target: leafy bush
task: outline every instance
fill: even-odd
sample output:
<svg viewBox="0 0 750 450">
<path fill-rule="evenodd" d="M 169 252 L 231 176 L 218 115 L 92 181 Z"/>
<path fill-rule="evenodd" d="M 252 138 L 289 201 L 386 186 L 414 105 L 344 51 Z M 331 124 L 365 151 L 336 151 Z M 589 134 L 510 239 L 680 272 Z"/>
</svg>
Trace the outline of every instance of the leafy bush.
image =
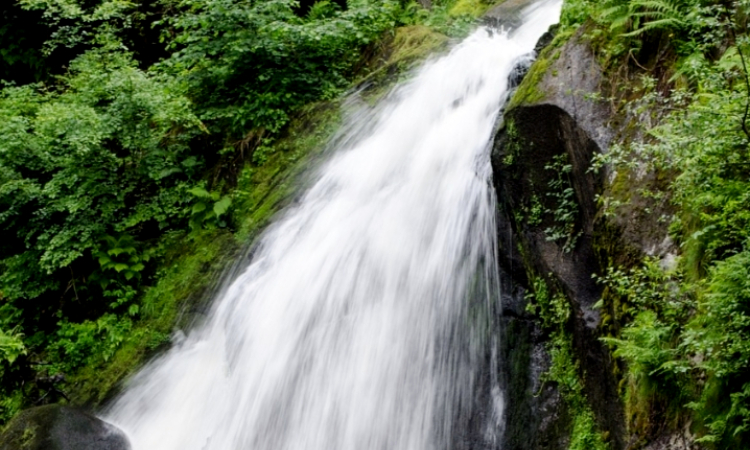
<svg viewBox="0 0 750 450">
<path fill-rule="evenodd" d="M 89 362 L 91 357 L 108 356 L 118 344 L 130 318 L 138 314 L 137 291 L 149 262 L 160 250 L 154 243 L 165 230 L 186 227 L 191 199 L 188 191 L 201 178 L 205 159 L 188 144 L 204 130 L 178 84 L 168 78 L 139 70 L 127 53 L 92 49 L 72 62 L 69 73 L 60 79 L 56 89 L 40 85 L 6 86 L 0 93 L 0 222 L 6 238 L 0 242 L 0 322 L 5 330 L 15 329 L 27 336 L 24 340 L 35 361 L 46 357 L 46 371 L 65 366 L 65 373 Z M 3 377 L 3 387 L 10 390 L 20 379 Z"/>
<path fill-rule="evenodd" d="M 737 254 L 717 263 L 710 271 L 708 285 L 700 304 L 701 311 L 693 320 L 689 329 L 685 334 L 685 344 L 690 352 L 700 356 L 697 366 L 709 376 L 701 398 L 691 406 L 703 417 L 709 432 L 700 440 L 722 444 L 727 448 L 738 446 L 750 438 L 750 250 L 744 249 Z"/>
<path fill-rule="evenodd" d="M 326 1 L 317 3 L 305 17 L 298 17 L 295 9 L 297 2 L 293 0 L 246 1 L 242 0 L 180 0 L 172 3 L 181 12 L 164 20 L 176 33 L 170 44 L 174 56 L 162 64 L 162 70 L 185 77 L 192 95 L 201 107 L 200 117 L 218 127 L 231 129 L 233 133 L 242 136 L 252 130 L 261 129 L 275 134 L 288 122 L 292 111 L 312 101 L 332 98 L 347 86 L 360 55 L 361 48 L 376 39 L 387 29 L 394 27 L 399 9 L 398 3 L 388 1 L 375 3 L 352 1 L 346 11 L 341 11 L 337 5 Z"/>
</svg>

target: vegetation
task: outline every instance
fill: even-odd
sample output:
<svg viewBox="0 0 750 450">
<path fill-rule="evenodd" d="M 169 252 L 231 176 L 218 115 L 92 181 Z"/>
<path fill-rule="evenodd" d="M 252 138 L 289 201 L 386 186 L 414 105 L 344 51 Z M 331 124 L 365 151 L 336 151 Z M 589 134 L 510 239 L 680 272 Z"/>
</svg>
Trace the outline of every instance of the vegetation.
<svg viewBox="0 0 750 450">
<path fill-rule="evenodd" d="M 580 365 L 573 355 L 572 342 L 568 325 L 570 321 L 571 309 L 568 298 L 542 277 L 535 277 L 532 282 L 532 289 L 528 297 L 528 310 L 539 318 L 542 327 L 551 334 L 547 347 L 551 357 L 551 366 L 543 376 L 543 381 L 555 383 L 567 407 L 571 425 L 569 450 L 606 450 L 610 448 L 606 441 L 605 436 L 599 429 L 583 388 Z"/>
<path fill-rule="evenodd" d="M 489 2 L 437 0 L 430 11 L 411 1 L 369 0 L 329 1 L 261 0 L 14 0 L 0 6 L 0 223 L 4 237 L 0 243 L 0 424 L 23 407 L 57 401 L 98 405 L 115 391 L 118 382 L 156 351 L 169 343 L 174 327 L 186 325 L 233 256 L 265 226 L 293 190 L 292 179 L 335 132 L 340 116 L 338 98 L 357 80 L 387 82 L 451 38 L 467 33 Z"/>
<path fill-rule="evenodd" d="M 610 0 L 603 2 L 572 0 L 565 3 L 562 28 L 569 33 L 580 29 L 591 42 L 614 86 L 624 86 L 608 100 L 630 123 L 620 143 L 597 161 L 596 167 L 606 165 L 617 174 L 617 183 L 627 183 L 628 191 L 657 202 L 667 202 L 675 214 L 653 220 L 670 222 L 670 234 L 681 250 L 676 264 L 649 259 L 611 268 L 599 278 L 606 290 L 601 305 L 609 335 L 605 340 L 625 364 L 621 385 L 631 431 L 648 441 L 663 423 L 672 428 L 692 421 L 697 440 L 708 448 L 731 449 L 750 446 L 750 271 L 750 180 L 748 116 L 750 105 L 750 81 L 746 59 L 750 52 L 748 29 L 750 5 L 747 1 L 682 0 Z M 631 198 L 613 191 L 612 197 L 600 199 L 607 208 L 606 216 L 615 215 Z M 653 173 L 668 181 L 658 188 L 638 186 L 642 173 Z"/>
</svg>

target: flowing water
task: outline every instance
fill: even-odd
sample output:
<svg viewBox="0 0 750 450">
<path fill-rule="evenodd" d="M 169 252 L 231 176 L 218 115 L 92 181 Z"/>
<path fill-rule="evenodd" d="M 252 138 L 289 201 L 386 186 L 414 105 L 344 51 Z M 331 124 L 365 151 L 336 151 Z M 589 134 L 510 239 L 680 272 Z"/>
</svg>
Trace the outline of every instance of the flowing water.
<svg viewBox="0 0 750 450">
<path fill-rule="evenodd" d="M 559 17 L 561 0 L 544 0 L 524 12 L 524 24 L 510 34 L 481 28 L 444 56 L 425 64 L 412 80 L 396 90 L 375 111 L 354 117 L 353 133 L 318 171 L 314 182 L 298 202 L 265 233 L 249 267 L 216 299 L 208 320 L 167 353 L 144 369 L 106 414 L 106 418 L 126 430 L 136 450 L 419 450 L 456 448 L 475 407 L 474 390 L 492 340 L 489 312 L 498 292 L 495 258 L 494 201 L 490 183 L 489 142 L 508 89 L 508 77 L 515 66 L 531 52 L 538 38 Z M 482 439 L 497 440 L 502 426 L 502 395 L 496 385 L 486 407 L 492 419 Z"/>
</svg>

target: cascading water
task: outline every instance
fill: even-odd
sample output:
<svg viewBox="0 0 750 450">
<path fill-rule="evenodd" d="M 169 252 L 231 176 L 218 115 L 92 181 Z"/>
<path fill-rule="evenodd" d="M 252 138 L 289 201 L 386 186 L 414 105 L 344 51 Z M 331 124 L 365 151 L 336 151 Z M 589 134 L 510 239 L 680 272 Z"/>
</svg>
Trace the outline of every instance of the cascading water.
<svg viewBox="0 0 750 450">
<path fill-rule="evenodd" d="M 135 450 L 368 450 L 410 450 L 455 448 L 471 411 L 475 384 L 490 341 L 488 311 L 497 297 L 497 273 L 494 264 L 494 202 L 490 185 L 489 141 L 507 90 L 508 76 L 521 58 L 530 53 L 539 37 L 559 17 L 561 0 L 545 0 L 524 11 L 524 24 L 511 34 L 479 29 L 447 55 L 425 65 L 410 82 L 396 90 L 376 112 L 357 117 L 355 122 L 370 124 L 365 135 L 343 140 L 344 144 L 320 170 L 310 190 L 262 238 L 251 264 L 217 300 L 208 320 L 165 355 L 145 368 L 106 414 L 129 434 Z M 503 400 L 495 385 L 490 415 L 501 425 Z M 489 432 L 484 439 L 498 439 Z"/>
</svg>

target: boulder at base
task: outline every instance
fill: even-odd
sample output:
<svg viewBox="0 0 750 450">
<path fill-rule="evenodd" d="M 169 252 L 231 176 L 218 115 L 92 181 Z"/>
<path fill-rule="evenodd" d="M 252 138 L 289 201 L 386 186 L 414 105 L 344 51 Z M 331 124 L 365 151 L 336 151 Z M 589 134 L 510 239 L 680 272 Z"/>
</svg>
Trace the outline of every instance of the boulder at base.
<svg viewBox="0 0 750 450">
<path fill-rule="evenodd" d="M 11 420 L 0 437 L 0 450 L 130 450 L 130 445 L 124 433 L 116 427 L 80 410 L 71 407 L 60 405 L 47 405 L 23 411 Z"/>
</svg>

